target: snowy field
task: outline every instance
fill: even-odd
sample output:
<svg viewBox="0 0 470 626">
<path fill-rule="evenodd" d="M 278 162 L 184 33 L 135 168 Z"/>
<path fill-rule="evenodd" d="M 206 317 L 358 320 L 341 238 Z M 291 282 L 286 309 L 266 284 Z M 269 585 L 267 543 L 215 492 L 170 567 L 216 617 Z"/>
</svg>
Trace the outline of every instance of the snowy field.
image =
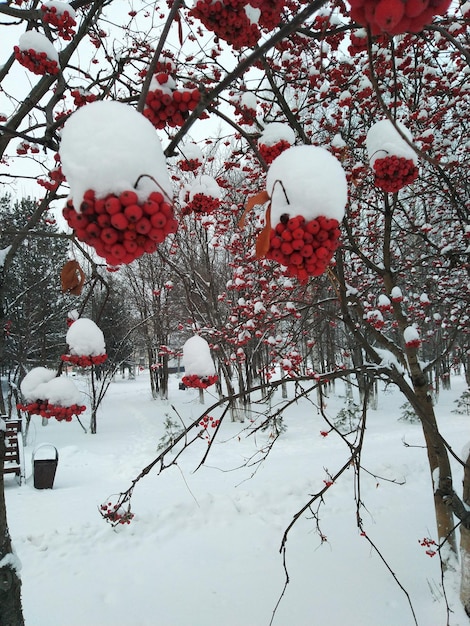
<svg viewBox="0 0 470 626">
<path fill-rule="evenodd" d="M 187 423 L 202 413 L 196 390 L 178 391 L 178 379 L 171 379 L 170 402 L 152 401 L 146 371 L 133 380 L 119 379 L 112 383 L 98 416 L 98 435 L 85 434 L 76 420 L 70 423 L 52 421 L 44 428 L 38 415 L 33 418 L 26 454 L 27 483 L 20 487 L 11 475 L 5 478 L 8 518 L 14 545 L 22 564 L 24 615 L 28 626 L 268 626 L 286 578 L 279 549 L 284 530 L 301 507 L 348 458 L 347 446 L 333 433 L 322 437 L 325 424 L 309 402 L 291 405 L 286 416 L 287 429 L 263 465 L 240 468 L 266 442 L 268 433 L 246 438 L 240 431 L 248 424 L 224 423 L 206 465 L 194 473 L 207 444 L 203 439 L 186 451 L 175 466 L 158 475 L 156 469 L 136 485 L 132 502 L 133 523 L 114 529 L 99 516 L 98 505 L 128 488 L 133 478 L 155 457 L 166 413 L 174 417 L 172 403 Z M 321 541 L 315 521 L 304 515 L 288 536 L 286 563 L 291 581 L 272 621 L 273 626 L 406 626 L 416 624 L 406 596 L 356 526 L 352 470 L 347 470 L 327 493 L 320 514 Z M 419 425 L 398 420 L 404 400 L 394 391 L 381 392 L 378 409 L 369 413 L 362 464 L 373 474 L 362 473 L 363 526 L 410 597 L 419 626 L 444 626 L 447 622 L 437 556 L 429 557 L 419 540 L 435 537 L 433 503 L 426 454 Z M 437 411 L 442 429 L 457 454 L 469 438 L 469 417 L 451 412 L 465 387 L 462 377 L 453 377 L 451 391 L 441 391 Z M 47 441 L 59 450 L 59 463 L 53 490 L 38 490 L 33 487 L 31 450 Z M 455 626 L 468 624 L 451 583 L 446 591 L 453 610 L 448 623 Z M 340 383 L 328 398 L 326 412 L 332 419 L 344 405 L 344 392 Z M 458 490 L 462 474 L 456 467 L 455 483 Z M 214 400 L 206 393 L 206 406 Z"/>
</svg>

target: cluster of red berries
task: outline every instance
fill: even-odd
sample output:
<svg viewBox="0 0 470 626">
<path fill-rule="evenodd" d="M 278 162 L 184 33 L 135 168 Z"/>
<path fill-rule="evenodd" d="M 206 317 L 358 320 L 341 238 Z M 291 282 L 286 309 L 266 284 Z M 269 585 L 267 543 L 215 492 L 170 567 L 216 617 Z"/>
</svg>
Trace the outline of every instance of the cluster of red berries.
<svg viewBox="0 0 470 626">
<path fill-rule="evenodd" d="M 272 163 L 274 159 L 287 149 L 291 147 L 291 145 L 288 141 L 281 139 L 276 143 L 269 146 L 263 143 L 259 143 L 258 148 L 261 155 L 265 161 L 268 165 Z"/>
<path fill-rule="evenodd" d="M 416 349 L 420 347 L 422 342 L 420 338 L 413 338 L 415 339 L 411 339 L 405 342 L 406 347 L 409 348 L 414 348 Z"/>
<path fill-rule="evenodd" d="M 200 20 L 208 30 L 214 32 L 216 36 L 230 44 L 236 49 L 255 46 L 260 37 L 260 32 L 258 24 L 251 22 L 245 9 L 248 3 L 244 0 L 205 0 L 198 0 L 191 10 L 190 15 Z"/>
<path fill-rule="evenodd" d="M 57 34 L 65 40 L 71 40 L 75 33 L 74 28 L 76 25 L 76 21 L 67 10 L 62 11 L 58 11 L 55 5 L 46 6 L 44 4 L 40 7 L 43 13 L 42 18 L 44 22 L 49 24 L 57 29 Z"/>
<path fill-rule="evenodd" d="M 402 34 L 407 32 L 416 33 L 422 31 L 425 25 L 430 23 L 435 15 L 443 15 L 450 5 L 451 0 L 378 0 L 351 0 L 351 17 L 361 25 L 369 27 L 372 35 L 383 33 L 394 35 Z"/>
<path fill-rule="evenodd" d="M 134 517 L 134 515 L 128 508 L 127 512 L 121 505 L 109 502 L 107 503 L 103 503 L 100 507 L 100 512 L 103 518 L 107 521 L 114 525 L 121 524 L 129 524 Z"/>
<path fill-rule="evenodd" d="M 48 175 L 50 180 L 37 178 L 37 183 L 45 188 L 50 191 L 54 191 L 58 188 L 60 184 L 66 180 L 62 172 L 61 165 L 49 171 Z"/>
<path fill-rule="evenodd" d="M 186 203 L 182 208 L 182 215 L 188 215 L 192 213 L 199 214 L 210 214 L 220 208 L 221 203 L 219 199 L 206 195 L 202 193 L 196 193 L 189 202 Z"/>
<path fill-rule="evenodd" d="M 373 165 L 374 175 L 374 182 L 376 186 L 387 192 L 393 193 L 397 192 L 405 186 L 415 181 L 418 175 L 418 169 L 412 160 L 392 155 L 380 159 L 376 159 Z"/>
<path fill-rule="evenodd" d="M 428 556 L 432 557 L 436 555 L 436 551 L 431 547 L 437 545 L 435 541 L 429 538 L 424 538 L 421 540 L 419 540 L 420 545 L 427 548 L 426 553 Z"/>
<path fill-rule="evenodd" d="M 40 150 L 39 146 L 36 144 L 30 144 L 30 143 L 26 141 L 22 141 L 18 145 L 16 149 L 17 154 L 20 155 L 26 155 L 29 151 L 33 154 L 37 154 L 41 151 Z"/>
<path fill-rule="evenodd" d="M 34 402 L 23 405 L 25 404 L 17 403 L 17 409 L 25 411 L 30 415 L 37 414 L 48 419 L 53 417 L 58 421 L 65 421 L 69 422 L 72 421 L 73 415 L 78 415 L 86 410 L 86 406 L 82 406 L 75 404 L 65 407 L 51 404 L 46 400 L 39 399 Z"/>
<path fill-rule="evenodd" d="M 270 239 L 270 247 L 265 257 L 287 267 L 286 274 L 297 278 L 302 282 L 307 280 L 309 276 L 318 276 L 324 273 L 333 255 L 339 244 L 340 231 L 337 219 L 321 216 L 307 222 L 303 216 L 291 217 L 286 214 L 281 216 L 281 221 L 271 230 Z"/>
<path fill-rule="evenodd" d="M 18 46 L 14 46 L 15 59 L 34 74 L 41 75 L 49 74 L 54 75 L 59 72 L 59 67 L 56 60 L 49 59 L 46 52 L 38 52 L 31 48 L 29 49 L 21 50 Z"/>
<path fill-rule="evenodd" d="M 103 354 L 94 356 L 84 355 L 79 355 L 65 354 L 60 357 L 63 362 L 68 362 L 79 366 L 80 367 L 90 367 L 93 365 L 97 365 L 101 364 L 107 360 L 108 356 L 107 354 Z"/>
<path fill-rule="evenodd" d="M 209 416 L 204 416 L 199 423 L 200 426 L 207 430 L 209 427 L 214 428 L 216 428 L 220 423 L 220 419 L 214 419 L 213 417 Z"/>
<path fill-rule="evenodd" d="M 189 112 L 194 110 L 199 102 L 200 98 L 200 93 L 198 89 L 186 89 L 180 90 L 171 88 L 168 84 L 170 77 L 168 73 L 164 72 L 159 72 L 155 77 L 157 81 L 163 88 L 161 89 L 157 88 L 149 91 L 146 98 L 146 106 L 143 113 L 157 129 L 162 129 L 167 126 L 174 127 L 182 126 Z"/>
<path fill-rule="evenodd" d="M 97 96 L 94 94 L 82 89 L 73 89 L 70 93 L 74 100 L 74 103 L 77 108 L 81 107 L 89 103 L 93 102 L 97 100 Z"/>
<path fill-rule="evenodd" d="M 183 159 L 179 161 L 178 160 L 178 165 L 181 171 L 190 172 L 196 171 L 198 168 L 202 166 L 201 160 L 200 162 L 199 159 L 193 159 L 189 158 L 191 159 Z"/>
<path fill-rule="evenodd" d="M 77 239 L 95 248 L 96 252 L 112 266 L 130 263 L 144 254 L 155 252 L 158 245 L 163 242 L 167 235 L 176 232 L 179 224 L 174 217 L 172 205 L 165 201 L 163 194 L 159 192 L 152 192 L 144 203 L 140 203 L 134 190 L 126 190 L 118 196 L 110 194 L 103 198 L 96 198 L 93 190 L 86 191 L 78 213 L 70 199 L 63 210 L 63 215 L 68 224 L 74 231 Z"/>
<path fill-rule="evenodd" d="M 186 387 L 195 388 L 205 389 L 210 386 L 216 383 L 218 379 L 218 375 L 200 376 L 193 374 L 182 377 L 182 382 Z"/>
</svg>

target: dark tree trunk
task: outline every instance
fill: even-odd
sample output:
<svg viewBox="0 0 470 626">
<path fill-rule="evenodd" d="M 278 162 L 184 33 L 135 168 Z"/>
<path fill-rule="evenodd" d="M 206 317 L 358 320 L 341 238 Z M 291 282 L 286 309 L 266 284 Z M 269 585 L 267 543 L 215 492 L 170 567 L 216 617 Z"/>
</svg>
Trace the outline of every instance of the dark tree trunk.
<svg viewBox="0 0 470 626">
<path fill-rule="evenodd" d="M 7 521 L 5 500 L 4 493 L 4 480 L 3 469 L 5 454 L 5 431 L 0 430 L 0 539 L 0 563 L 4 564 L 0 569 L 0 626 L 24 626 L 21 599 L 21 582 L 14 567 L 17 557 L 13 554 Z"/>
</svg>

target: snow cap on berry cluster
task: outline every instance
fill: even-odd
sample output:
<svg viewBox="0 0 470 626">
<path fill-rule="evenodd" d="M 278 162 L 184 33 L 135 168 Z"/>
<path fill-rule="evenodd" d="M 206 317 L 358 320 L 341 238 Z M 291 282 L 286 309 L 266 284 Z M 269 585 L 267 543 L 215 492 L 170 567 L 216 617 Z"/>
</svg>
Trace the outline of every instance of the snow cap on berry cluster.
<svg viewBox="0 0 470 626">
<path fill-rule="evenodd" d="M 183 347 L 183 357 L 182 359 L 186 375 L 196 375 L 200 377 L 211 376 L 215 374 L 215 368 L 210 351 L 209 343 L 199 335 L 195 335 L 187 340 Z"/>
<path fill-rule="evenodd" d="M 69 328 L 66 335 L 66 341 L 69 347 L 70 354 L 76 355 L 97 356 L 106 353 L 104 335 L 100 328 L 91 320 L 87 318 L 79 318 Z"/>
<path fill-rule="evenodd" d="M 381 159 L 388 156 L 394 156 L 404 158 L 412 161 L 416 166 L 418 162 L 417 154 L 406 142 L 400 135 L 391 121 L 386 118 L 374 124 L 367 133 L 366 144 L 370 165 L 372 167 L 377 159 Z M 412 142 L 413 138 L 411 133 L 405 125 L 399 122 L 395 122 L 400 131 Z"/>
<path fill-rule="evenodd" d="M 183 158 L 188 161 L 193 160 L 198 161 L 202 163 L 203 161 L 203 153 L 200 147 L 196 143 L 190 142 L 179 147 L 179 149 Z"/>
<path fill-rule="evenodd" d="M 325 149 L 320 147 L 308 145 L 290 147 L 279 155 L 272 163 L 267 174 L 266 188 L 271 200 L 271 223 L 274 225 L 280 222 L 281 215 L 286 214 L 293 216 L 302 215 L 307 221 L 315 219 L 321 215 L 341 222 L 347 201 L 347 183 L 345 173 L 338 159 Z"/>
<path fill-rule="evenodd" d="M 21 392 L 25 400 L 29 402 L 40 399 L 49 401 L 49 403 L 58 406 L 71 406 L 75 404 L 79 404 L 81 400 L 81 393 L 71 379 L 64 377 L 57 377 L 55 372 L 47 368 L 42 367 L 38 367 L 32 369 L 25 377 L 20 386 Z"/>
<path fill-rule="evenodd" d="M 34 394 L 37 388 L 53 379 L 56 375 L 55 371 L 49 369 L 44 367 L 37 367 L 30 370 L 26 375 L 20 385 L 20 389 L 23 396 L 26 401 L 32 401 L 38 399 L 39 396 Z"/>
<path fill-rule="evenodd" d="M 295 143 L 295 134 L 292 128 L 287 124 L 280 122 L 272 122 L 274 123 L 267 124 L 263 130 L 257 143 L 268 146 L 272 146 L 276 144 L 280 141 L 285 141 L 292 145 Z"/>
<path fill-rule="evenodd" d="M 70 186 L 70 195 L 75 207 L 79 207 L 87 190 L 93 189 L 97 198 L 113 193 L 118 195 L 122 192 L 134 188 L 141 201 L 145 201 L 151 192 L 164 190 L 168 198 L 172 198 L 171 184 L 161 144 L 153 126 L 146 118 L 129 105 L 113 101 L 95 101 L 75 111 L 65 124 L 62 133 L 60 152 L 63 172 Z"/>
<path fill-rule="evenodd" d="M 189 185 L 189 199 L 192 200 L 196 194 L 201 194 L 212 198 L 221 199 L 222 195 L 222 190 L 215 179 L 208 175 L 203 174 L 197 178 L 194 182 Z"/>
<path fill-rule="evenodd" d="M 27 51 L 32 49 L 37 53 L 46 53 L 47 57 L 50 61 L 55 61 L 58 65 L 59 61 L 59 56 L 57 51 L 49 39 L 44 34 L 31 30 L 22 34 L 19 39 L 18 46 L 21 51 Z"/>
<path fill-rule="evenodd" d="M 69 3 L 57 0 L 49 0 L 41 3 L 48 9 L 55 9 L 58 15 L 63 15 L 66 11 L 72 19 L 76 19 L 76 13 L 72 6 Z"/>
</svg>

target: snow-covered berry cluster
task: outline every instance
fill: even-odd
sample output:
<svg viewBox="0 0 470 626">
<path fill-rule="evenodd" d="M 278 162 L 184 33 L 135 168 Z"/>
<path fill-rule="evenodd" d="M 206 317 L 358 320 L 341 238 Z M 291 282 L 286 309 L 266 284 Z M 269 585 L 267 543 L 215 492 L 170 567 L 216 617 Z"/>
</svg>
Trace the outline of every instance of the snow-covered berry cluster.
<svg viewBox="0 0 470 626">
<path fill-rule="evenodd" d="M 29 153 L 33 154 L 37 154 L 41 151 L 40 150 L 39 146 L 36 144 L 32 144 L 25 140 L 19 143 L 16 149 L 16 151 L 18 155 L 25 155 Z"/>
<path fill-rule="evenodd" d="M 17 409 L 25 411 L 30 415 L 37 414 L 48 419 L 53 417 L 58 421 L 64 421 L 71 422 L 74 415 L 78 415 L 85 411 L 87 407 L 75 404 L 68 406 L 62 406 L 51 404 L 48 400 L 38 399 L 36 401 L 25 404 L 19 403 L 17 405 Z"/>
<path fill-rule="evenodd" d="M 418 169 L 413 160 L 393 155 L 382 158 L 375 159 L 373 166 L 374 174 L 374 184 L 386 192 L 394 193 L 415 181 L 418 175 Z"/>
<path fill-rule="evenodd" d="M 221 203 L 220 199 L 212 197 L 203 193 L 195 193 L 192 197 L 182 208 L 182 215 L 188 215 L 192 213 L 199 214 L 210 214 L 220 208 Z"/>
<path fill-rule="evenodd" d="M 377 35 L 384 32 L 392 35 L 396 35 L 408 32 L 415 33 L 420 32 L 426 24 L 430 23 L 434 16 L 444 14 L 450 6 L 451 0 L 350 0 L 351 9 L 350 14 L 352 18 L 360 24 L 369 27 L 372 35 Z"/>
<path fill-rule="evenodd" d="M 109 522 L 113 525 L 122 524 L 130 524 L 131 520 L 134 518 L 134 514 L 128 508 L 127 510 L 119 504 L 113 504 L 112 502 L 103 503 L 100 507 L 100 512 L 102 516 L 105 520 Z"/>
<path fill-rule="evenodd" d="M 42 14 L 42 18 L 44 22 L 57 29 L 57 33 L 63 40 L 71 40 L 75 33 L 74 28 L 76 26 L 75 13 L 71 7 L 65 3 L 58 3 L 46 2 L 41 6 Z M 59 6 L 63 4 L 65 8 Z"/>
<path fill-rule="evenodd" d="M 272 145 L 264 144 L 260 142 L 258 145 L 259 152 L 265 161 L 268 165 L 283 152 L 287 149 L 291 147 L 291 143 L 283 139 Z"/>
<path fill-rule="evenodd" d="M 218 375 L 199 376 L 195 374 L 191 374 L 182 377 L 182 382 L 186 387 L 195 388 L 205 389 L 210 386 L 216 383 L 218 379 Z"/>
<path fill-rule="evenodd" d="M 339 244 L 340 231 L 338 221 L 333 218 L 328 218 L 321 216 L 307 222 L 303 216 L 290 217 L 286 214 L 281 217 L 281 221 L 271 230 L 270 239 L 270 246 L 266 258 L 271 259 L 286 267 L 287 275 L 296 277 L 302 281 L 306 281 L 309 276 L 318 276 L 324 273 L 333 255 Z"/>
<path fill-rule="evenodd" d="M 190 111 L 194 110 L 199 102 L 200 98 L 200 93 L 198 89 L 177 89 L 176 84 L 172 77 L 166 72 L 158 72 L 153 79 L 148 93 L 146 99 L 146 105 L 143 112 L 144 116 L 158 129 L 162 129 L 167 126 L 174 127 L 182 126 Z"/>
<path fill-rule="evenodd" d="M 97 365 L 101 364 L 107 360 L 108 356 L 107 354 L 95 355 L 97 356 L 84 355 L 65 354 L 61 355 L 61 361 L 71 363 L 80 367 L 90 367 L 93 365 Z"/>
<path fill-rule="evenodd" d="M 28 49 L 22 49 L 18 46 L 14 46 L 15 59 L 22 65 L 33 73 L 39 75 L 44 75 L 48 74 L 55 75 L 59 72 L 59 67 L 57 61 L 49 58 L 46 52 L 42 51 L 37 51 L 32 48 Z"/>
<path fill-rule="evenodd" d="M 174 217 L 172 205 L 168 203 L 161 192 L 151 192 L 146 202 L 140 202 L 134 190 L 123 191 L 120 195 L 110 194 L 102 198 L 96 198 L 94 190 L 87 190 L 77 212 L 70 199 L 63 210 L 63 215 L 69 225 L 74 231 L 77 239 L 95 248 L 96 252 L 112 266 L 128 264 L 145 253 L 153 253 L 159 244 L 163 242 L 167 235 L 176 232 L 178 224 Z"/>
<path fill-rule="evenodd" d="M 89 92 L 84 89 L 78 88 L 80 89 L 73 89 L 70 93 L 74 100 L 74 105 L 78 108 L 87 104 L 93 102 L 97 100 L 97 96 L 94 94 Z"/>
</svg>

